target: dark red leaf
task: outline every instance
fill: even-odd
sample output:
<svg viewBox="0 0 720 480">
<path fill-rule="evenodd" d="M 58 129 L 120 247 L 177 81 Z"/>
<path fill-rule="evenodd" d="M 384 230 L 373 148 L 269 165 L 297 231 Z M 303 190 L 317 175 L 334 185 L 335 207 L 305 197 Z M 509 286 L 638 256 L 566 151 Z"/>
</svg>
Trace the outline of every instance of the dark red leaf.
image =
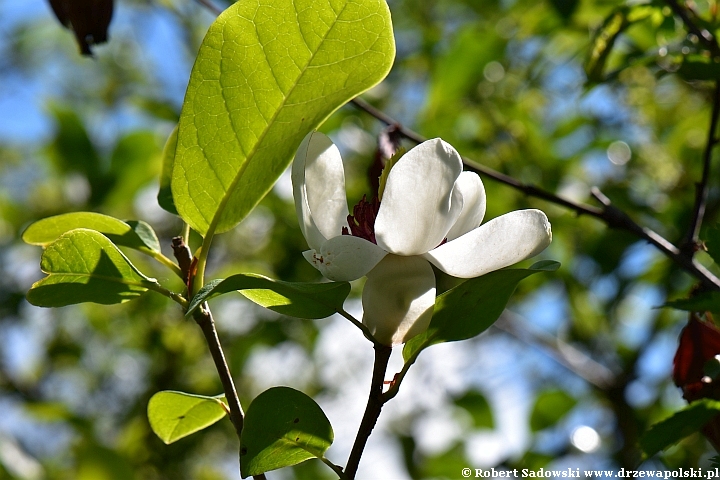
<svg viewBox="0 0 720 480">
<path fill-rule="evenodd" d="M 690 317 L 688 324 L 680 334 L 679 346 L 674 359 L 673 379 L 676 385 L 684 389 L 685 393 L 697 398 L 703 385 L 700 380 L 705 376 L 704 369 L 705 363 L 720 353 L 720 331 L 714 324 L 700 319 L 694 312 Z"/>
<path fill-rule="evenodd" d="M 91 46 L 97 44 L 106 42 L 108 37 L 107 32 L 113 13 L 113 0 L 49 0 L 50 5 L 59 21 L 66 27 L 73 30 L 83 55 L 92 55 Z"/>
</svg>

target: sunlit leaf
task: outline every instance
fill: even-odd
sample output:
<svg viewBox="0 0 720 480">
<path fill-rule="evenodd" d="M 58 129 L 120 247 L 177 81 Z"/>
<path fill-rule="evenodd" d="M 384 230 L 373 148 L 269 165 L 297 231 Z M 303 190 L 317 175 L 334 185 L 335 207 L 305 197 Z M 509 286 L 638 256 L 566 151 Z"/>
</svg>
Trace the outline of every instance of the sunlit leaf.
<svg viewBox="0 0 720 480">
<path fill-rule="evenodd" d="M 172 190 L 176 208 L 184 220 L 203 236 L 211 227 L 216 234 L 230 229 L 243 219 L 267 192 L 289 163 L 303 137 L 347 101 L 375 85 L 387 75 L 393 61 L 395 50 L 389 10 L 385 0 L 278 0 L 271 3 L 258 0 L 245 0 L 234 4 L 216 19 L 204 39 L 192 72 L 179 123 L 178 142 L 172 176 Z"/>
<path fill-rule="evenodd" d="M 63 234 L 77 228 L 82 228 L 96 231 L 103 234 L 116 244 L 143 251 L 160 252 L 160 247 L 158 239 L 153 229 L 147 223 L 140 221 L 131 221 L 125 222 L 109 216 L 92 212 L 76 212 L 45 218 L 33 223 L 23 232 L 22 239 L 28 244 L 46 247 L 53 242 Z"/>
<path fill-rule="evenodd" d="M 114 244 L 107 237 L 95 231 L 86 229 L 75 229 L 62 235 L 44 250 L 41 261 L 41 270 L 49 276 L 35 283 L 27 293 L 27 299 L 33 305 L 47 307 L 56 307 L 85 302 L 104 304 L 120 303 L 136 297 L 147 291 L 148 287 L 156 284 L 155 280 L 147 277 L 138 271 Z"/>
<path fill-rule="evenodd" d="M 187 314 L 191 315 L 198 306 L 213 297 L 229 292 L 238 291 L 248 299 L 264 307 L 285 315 L 301 318 L 316 319 L 328 317 L 341 309 L 344 301 L 350 292 L 350 284 L 346 282 L 312 283 L 286 282 L 273 280 L 263 276 L 254 274 L 237 274 L 223 280 L 219 279 L 212 281 L 205 285 L 191 301 Z"/>
<path fill-rule="evenodd" d="M 691 434 L 700 430 L 707 422 L 720 415 L 720 402 L 709 399 L 701 399 L 690 404 L 670 417 L 654 425 L 641 437 L 639 442 L 644 454 L 648 457 L 676 443 Z"/>
<path fill-rule="evenodd" d="M 526 269 L 509 269 L 492 272 L 477 278 L 471 279 L 437 297 L 432 320 L 427 330 L 408 341 L 403 350 L 403 357 L 407 360 L 423 349 L 433 344 L 467 339 L 478 335 L 487 329 L 498 319 L 519 282 L 525 278 L 536 273 L 556 271 L 560 264 L 553 261 L 541 261 Z"/>
<path fill-rule="evenodd" d="M 169 444 L 198 431 L 208 427 L 223 418 L 227 413 L 222 397 L 210 397 L 175 391 L 163 391 L 153 395 L 149 401 L 147 410 L 148 420 L 153 431 L 164 443 Z"/>
<path fill-rule="evenodd" d="M 334 434 L 329 421 L 322 410 L 313 399 L 301 392 L 288 387 L 274 387 L 262 393 L 252 401 L 247 411 L 244 428 L 242 432 L 240 458 L 242 477 L 256 475 L 272 470 L 297 464 L 312 458 L 321 458 L 333 442 Z"/>
<path fill-rule="evenodd" d="M 538 431 L 553 426 L 569 412 L 575 405 L 577 401 L 567 393 L 561 390 L 551 390 L 549 391 L 541 392 L 537 397 L 530 416 L 530 427 L 532 431 Z"/>
</svg>

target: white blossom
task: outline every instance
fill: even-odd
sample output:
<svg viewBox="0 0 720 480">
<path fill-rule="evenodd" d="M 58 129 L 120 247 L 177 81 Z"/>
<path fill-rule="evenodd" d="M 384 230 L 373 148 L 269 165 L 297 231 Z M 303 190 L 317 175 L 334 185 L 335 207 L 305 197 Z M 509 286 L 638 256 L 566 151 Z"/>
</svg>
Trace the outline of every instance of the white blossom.
<svg viewBox="0 0 720 480">
<path fill-rule="evenodd" d="M 429 140 L 408 151 L 391 168 L 375 218 L 371 202 L 364 205 L 369 221 L 374 220 L 373 238 L 368 235 L 364 238 L 348 234 L 365 219 L 349 217 L 342 160 L 337 147 L 323 134 L 311 131 L 300 145 L 292 166 L 293 193 L 299 224 L 311 250 L 304 252 L 305 258 L 331 281 L 348 281 L 368 276 L 363 293 L 363 322 L 379 342 L 388 345 L 401 344 L 426 329 L 432 316 L 436 290 L 432 264 L 449 275 L 462 278 L 472 278 L 503 268 L 540 253 L 552 241 L 550 224 L 544 212 L 533 209 L 510 212 L 481 225 L 486 206 L 485 189 L 477 173 L 462 172 L 462 160 L 453 147 L 440 139 Z"/>
</svg>

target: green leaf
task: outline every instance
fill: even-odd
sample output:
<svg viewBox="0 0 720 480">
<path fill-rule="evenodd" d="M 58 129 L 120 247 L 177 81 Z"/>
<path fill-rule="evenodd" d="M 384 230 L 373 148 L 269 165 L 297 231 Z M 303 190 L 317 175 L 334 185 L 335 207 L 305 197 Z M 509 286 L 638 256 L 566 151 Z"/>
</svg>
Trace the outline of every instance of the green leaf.
<svg viewBox="0 0 720 480">
<path fill-rule="evenodd" d="M 272 470 L 297 464 L 312 458 L 323 458 L 325 452 L 333 442 L 334 434 L 329 421 L 322 410 L 313 399 L 301 392 L 288 387 L 273 387 L 257 396 L 250 405 L 247 412 L 241 438 L 240 460 L 242 477 L 257 475 Z"/>
<path fill-rule="evenodd" d="M 493 413 L 489 403 L 484 395 L 477 391 L 472 390 L 467 392 L 459 398 L 455 399 L 454 403 L 458 406 L 464 409 L 472 416 L 475 429 L 476 428 L 483 428 L 490 429 L 494 428 Z"/>
<path fill-rule="evenodd" d="M 701 399 L 690 404 L 670 417 L 654 425 L 640 438 L 639 443 L 647 458 L 676 443 L 685 437 L 699 430 L 708 422 L 720 414 L 720 402 L 709 399 Z"/>
<path fill-rule="evenodd" d="M 615 42 L 620 35 L 632 24 L 650 17 L 657 8 L 650 5 L 644 4 L 630 6 L 622 6 L 613 11 L 604 21 L 603 25 L 596 31 L 592 40 L 588 58 L 585 63 L 585 69 L 589 82 L 600 82 L 604 80 L 604 74 L 605 66 L 612 50 Z"/>
<path fill-rule="evenodd" d="M 255 274 L 237 274 L 223 280 L 219 279 L 207 283 L 192 299 L 186 315 L 191 315 L 199 305 L 213 297 L 230 292 L 237 291 L 253 302 L 278 313 L 299 318 L 318 319 L 327 317 L 340 310 L 351 289 L 350 284 L 346 282 L 312 283 L 300 283 L 279 281 Z"/>
<path fill-rule="evenodd" d="M 578 0 L 550 0 L 551 5 L 564 21 L 569 21 L 573 14 L 576 10 L 579 2 Z"/>
<path fill-rule="evenodd" d="M 96 231 L 102 233 L 115 244 L 147 252 L 160 252 L 160 247 L 158 239 L 152 228 L 147 223 L 140 221 L 131 221 L 125 222 L 109 216 L 91 212 L 76 212 L 49 217 L 33 223 L 22 233 L 22 240 L 29 244 L 46 247 L 65 233 L 75 229 L 82 228 Z"/>
<path fill-rule="evenodd" d="M 159 205 L 165 210 L 173 214 L 177 215 L 178 213 L 173 200 L 171 185 L 173 167 L 177 145 L 178 135 L 178 127 L 176 126 L 171 133 L 164 147 L 162 155 L 163 160 L 159 191 L 157 197 Z"/>
<path fill-rule="evenodd" d="M 153 395 L 149 401 L 147 411 L 149 422 L 153 431 L 164 443 L 169 444 L 198 431 L 208 427 L 223 418 L 227 413 L 223 400 L 223 396 L 211 397 L 191 394 L 175 391 L 162 391 Z"/>
<path fill-rule="evenodd" d="M 75 229 L 62 235 L 44 250 L 41 260 L 41 270 L 49 276 L 33 284 L 27 295 L 28 301 L 33 305 L 47 307 L 56 307 L 86 302 L 105 304 L 121 303 L 141 295 L 157 282 L 147 277 L 138 271 L 123 254 L 107 237 L 95 231 L 86 229 Z"/>
<path fill-rule="evenodd" d="M 663 307 L 668 307 L 680 310 L 689 311 L 703 311 L 720 312 L 720 292 L 716 291 L 708 291 L 696 295 L 691 298 L 685 299 L 680 299 L 668 302 L 663 305 Z"/>
<path fill-rule="evenodd" d="M 561 419 L 575 406 L 577 402 L 572 396 L 561 390 L 551 390 L 540 393 L 537 398 L 530 417 L 530 427 L 533 433 L 555 425 Z"/>
<path fill-rule="evenodd" d="M 137 245 L 135 248 L 139 250 L 143 250 L 147 249 L 154 252 L 160 253 L 161 249 L 159 241 L 155 232 L 150 225 L 143 221 L 131 220 L 125 222 L 131 228 L 137 238 L 139 238 L 143 245 Z M 131 243 L 129 239 L 126 239 L 127 243 Z M 129 247 L 131 245 L 125 245 Z M 110 237 L 112 241 L 112 237 Z"/>
<path fill-rule="evenodd" d="M 716 224 L 714 227 L 707 229 L 705 237 L 705 245 L 707 249 L 708 254 L 712 257 L 715 263 L 720 267 L 720 224 Z"/>
<path fill-rule="evenodd" d="M 50 104 L 50 110 L 56 124 L 56 134 L 51 146 L 52 148 L 50 155 L 58 169 L 65 172 L 80 172 L 91 181 L 101 176 L 101 160 L 92 142 L 82 121 L 74 111 L 59 104 Z"/>
<path fill-rule="evenodd" d="M 703 80 L 707 81 L 720 79 L 720 64 L 716 63 L 710 59 L 705 57 L 702 55 L 695 55 L 684 58 L 677 71 L 678 75 L 685 80 Z"/>
<path fill-rule="evenodd" d="M 55 120 L 56 132 L 55 138 L 48 147 L 48 155 L 53 161 L 59 171 L 64 173 L 77 172 L 86 178 L 90 186 L 91 192 L 88 201 L 90 205 L 100 205 L 115 184 L 115 177 L 107 171 L 99 154 L 90 138 L 83 122 L 74 111 L 59 104 L 51 104 L 50 109 Z"/>
<path fill-rule="evenodd" d="M 552 261 L 541 261 L 526 269 L 509 269 L 497 271 L 469 280 L 451 289 L 437 297 L 431 322 L 427 330 L 408 341 L 403 350 L 403 356 L 406 361 L 428 346 L 438 343 L 468 339 L 478 335 L 487 329 L 498 319 L 508 302 L 518 283 L 525 278 L 539 272 L 549 272 L 558 270 L 560 263 Z"/>
<path fill-rule="evenodd" d="M 228 7 L 211 26 L 202 44 L 192 72 L 179 123 L 178 142 L 172 176 L 172 190 L 176 208 L 183 219 L 202 235 L 227 231 L 243 219 L 268 191 L 289 163 L 303 137 L 347 101 L 377 84 L 387 75 L 394 59 L 395 49 L 389 9 L 385 0 L 276 0 L 270 3 L 263 0 L 245 0 Z"/>
<path fill-rule="evenodd" d="M 114 181 L 113 187 L 104 200 L 104 205 L 126 206 L 139 190 L 149 183 L 157 179 L 159 172 L 159 163 L 162 144 L 158 135 L 154 131 L 141 130 L 128 133 L 119 138 L 115 146 L 110 159 L 110 174 Z"/>
</svg>

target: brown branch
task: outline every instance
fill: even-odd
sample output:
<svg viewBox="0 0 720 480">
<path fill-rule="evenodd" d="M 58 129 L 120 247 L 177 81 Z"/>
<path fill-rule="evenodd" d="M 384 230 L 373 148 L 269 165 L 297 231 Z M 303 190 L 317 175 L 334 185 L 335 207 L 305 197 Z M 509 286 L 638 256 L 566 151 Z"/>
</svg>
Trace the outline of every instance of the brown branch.
<svg viewBox="0 0 720 480">
<path fill-rule="evenodd" d="M 598 189 L 593 189 L 593 195 L 604 207 L 600 208 L 568 200 L 533 185 L 527 185 L 514 178 L 491 169 L 463 156 L 463 161 L 468 170 L 473 171 L 518 190 L 529 196 L 536 197 L 572 210 L 579 214 L 589 215 L 602 221 L 610 227 L 628 231 L 652 244 L 684 270 L 697 278 L 706 288 L 720 290 L 720 280 L 710 272 L 692 259 L 684 256 L 678 248 L 659 234 L 646 227 L 642 227 L 636 223 L 625 213 L 612 205 L 609 199 L 600 193 Z M 394 125 L 404 137 L 417 143 L 422 143 L 426 139 L 416 132 L 405 127 L 383 112 L 359 98 L 355 98 L 351 103 L 387 125 Z"/>
<path fill-rule="evenodd" d="M 239 439 L 243 428 L 244 418 L 243 411 L 223 351 L 215 326 L 215 323 L 211 312 L 205 305 L 204 308 L 199 308 L 194 315 L 194 319 L 200 327 L 204 335 L 211 353 L 212 357 L 221 380 L 230 412 L 230 419 L 234 426 Z"/>
<path fill-rule="evenodd" d="M 670 242 L 660 235 L 646 227 L 642 227 L 636 223 L 624 212 L 613 205 L 610 200 L 598 188 L 592 188 L 592 195 L 605 206 L 603 218 L 610 227 L 626 230 L 645 240 L 653 245 L 682 269 L 696 277 L 706 289 L 720 290 L 720 280 L 714 275 L 691 257 L 685 255 Z"/>
<path fill-rule="evenodd" d="M 691 224 L 688 231 L 686 238 L 680 248 L 683 254 L 687 256 L 692 257 L 697 250 L 699 245 L 699 235 L 705 213 L 708 196 L 712 154 L 714 147 L 718 144 L 719 140 L 716 134 L 720 112 L 720 81 L 716 81 L 713 96 L 712 110 L 710 123 L 707 140 L 703 156 L 703 171 L 700 183 L 696 184 L 696 197 Z"/>
<path fill-rule="evenodd" d="M 236 389 L 215 327 L 215 323 L 212 314 L 206 305 L 196 311 L 194 318 L 197 323 L 200 327 L 205 337 L 222 384 L 229 410 L 229 416 L 239 440 L 240 438 L 244 423 L 244 415 Z M 267 480 L 264 474 L 252 476 L 256 480 Z"/>
<path fill-rule="evenodd" d="M 345 469 L 345 473 L 350 480 L 354 479 L 358 469 L 359 463 L 368 439 L 375 426 L 384 404 L 386 400 L 383 399 L 383 390 L 384 380 L 392 348 L 381 344 L 375 344 L 375 360 L 368 401 L 347 465 Z"/>
</svg>

